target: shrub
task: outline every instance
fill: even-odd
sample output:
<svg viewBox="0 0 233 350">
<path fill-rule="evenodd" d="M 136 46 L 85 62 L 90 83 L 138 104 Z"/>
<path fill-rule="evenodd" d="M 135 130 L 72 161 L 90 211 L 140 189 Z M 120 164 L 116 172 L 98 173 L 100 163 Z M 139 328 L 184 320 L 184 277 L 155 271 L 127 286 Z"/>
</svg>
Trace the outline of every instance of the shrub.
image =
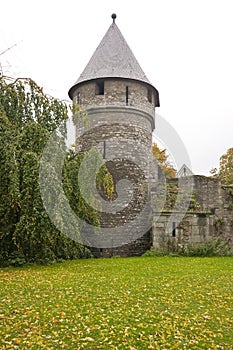
<svg viewBox="0 0 233 350">
<path fill-rule="evenodd" d="M 189 256 L 232 256 L 233 254 L 232 248 L 231 248 L 227 242 L 219 238 L 209 242 L 204 243 L 188 244 L 185 249 L 184 254 L 184 255 Z"/>
<path fill-rule="evenodd" d="M 169 254 L 167 250 L 163 248 L 153 248 L 153 246 L 150 250 L 146 251 L 143 255 L 145 257 L 154 257 L 165 256 Z"/>
<path fill-rule="evenodd" d="M 182 245 L 178 244 L 176 246 L 172 246 L 168 244 L 167 247 L 159 248 L 152 248 L 142 255 L 148 257 L 155 256 L 153 257 L 164 256 L 188 256 L 192 257 L 193 256 L 200 257 L 209 256 L 207 257 L 214 256 L 233 256 L 233 250 L 226 241 L 222 240 L 220 237 L 210 242 L 202 243 L 190 243 L 186 245 Z"/>
<path fill-rule="evenodd" d="M 8 264 L 10 264 L 12 266 L 22 266 L 26 264 L 26 261 L 24 256 L 21 252 L 17 251 L 15 251 L 11 253 L 9 257 Z"/>
</svg>

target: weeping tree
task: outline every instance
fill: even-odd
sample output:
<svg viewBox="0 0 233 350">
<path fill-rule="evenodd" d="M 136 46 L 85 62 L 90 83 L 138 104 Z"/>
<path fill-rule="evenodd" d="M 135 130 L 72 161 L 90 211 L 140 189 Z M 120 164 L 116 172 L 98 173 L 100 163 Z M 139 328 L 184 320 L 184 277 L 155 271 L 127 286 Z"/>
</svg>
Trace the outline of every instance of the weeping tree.
<svg viewBox="0 0 233 350">
<path fill-rule="evenodd" d="M 18 79 L 12 82 L 1 76 L 0 81 L 0 196 L 0 264 L 22 264 L 26 262 L 46 262 L 54 260 L 79 258 L 88 256 L 89 252 L 77 239 L 72 239 L 58 230 L 51 221 L 45 209 L 41 198 L 39 177 L 40 161 L 45 147 L 52 134 L 56 136 L 63 147 L 61 135 L 66 136 L 66 122 L 68 118 L 68 108 L 67 104 L 45 94 L 41 88 L 32 80 Z M 87 204 L 81 195 L 77 181 L 77 174 L 83 155 L 78 155 L 69 150 L 66 155 L 62 172 L 62 181 L 61 186 L 74 212 L 95 226 L 99 226 L 98 213 Z M 56 167 L 56 162 L 54 162 L 51 171 L 50 181 L 56 181 L 57 172 Z M 76 226 L 76 238 L 80 233 Z M 50 201 L 56 203 L 56 197 Z M 112 190 L 107 188 L 108 192 Z"/>
</svg>

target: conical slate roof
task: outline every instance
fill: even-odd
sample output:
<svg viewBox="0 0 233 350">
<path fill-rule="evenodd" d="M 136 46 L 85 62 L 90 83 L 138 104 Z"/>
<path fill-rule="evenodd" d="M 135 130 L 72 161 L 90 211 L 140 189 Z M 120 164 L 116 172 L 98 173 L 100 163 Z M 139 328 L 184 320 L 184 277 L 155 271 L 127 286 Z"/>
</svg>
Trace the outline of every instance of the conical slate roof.
<svg viewBox="0 0 233 350">
<path fill-rule="evenodd" d="M 81 83 L 89 81 L 89 80 L 105 78 L 123 78 L 137 80 L 146 83 L 150 85 L 154 88 L 149 81 L 142 69 L 115 22 L 116 15 L 112 15 L 113 21 L 109 28 L 90 60 L 86 67 L 74 85 L 69 91 L 69 96 L 72 97 L 72 92 L 75 87 Z"/>
</svg>

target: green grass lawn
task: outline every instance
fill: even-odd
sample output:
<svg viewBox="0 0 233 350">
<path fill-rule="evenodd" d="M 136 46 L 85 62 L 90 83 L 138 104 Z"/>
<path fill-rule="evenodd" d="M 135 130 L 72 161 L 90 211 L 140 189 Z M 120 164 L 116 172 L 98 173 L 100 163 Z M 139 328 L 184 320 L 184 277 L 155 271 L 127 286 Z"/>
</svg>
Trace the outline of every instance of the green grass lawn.
<svg viewBox="0 0 233 350">
<path fill-rule="evenodd" d="M 10 268 L 0 269 L 1 296 L 0 317 L 0 349 L 133 349 L 233 349 L 233 258 L 212 258 L 162 257 L 160 258 L 123 258 L 79 260 L 48 266 L 35 266 L 20 268 Z"/>
</svg>

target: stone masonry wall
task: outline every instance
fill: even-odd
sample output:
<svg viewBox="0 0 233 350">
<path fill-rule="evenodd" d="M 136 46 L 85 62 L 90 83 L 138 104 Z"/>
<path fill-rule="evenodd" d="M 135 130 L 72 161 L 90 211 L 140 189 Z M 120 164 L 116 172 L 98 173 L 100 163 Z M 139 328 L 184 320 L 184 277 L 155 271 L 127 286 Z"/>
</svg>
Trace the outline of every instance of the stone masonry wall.
<svg viewBox="0 0 233 350">
<path fill-rule="evenodd" d="M 193 193 L 195 197 L 195 198 L 199 204 L 200 211 L 209 211 L 222 206 L 221 185 L 220 180 L 215 178 L 208 177 L 204 176 L 196 175 L 193 178 L 194 184 L 193 189 Z"/>
<path fill-rule="evenodd" d="M 130 153 L 136 157 L 137 151 L 136 144 L 143 148 L 147 151 L 151 149 L 151 135 L 148 131 L 144 129 L 139 126 L 131 125 L 115 123 L 113 123 L 110 125 L 106 122 L 105 124 L 101 125 L 88 129 L 85 133 L 81 134 L 77 137 L 76 142 L 77 151 L 86 151 L 95 146 L 99 147 L 100 152 L 103 147 L 103 143 L 105 140 L 105 158 L 111 158 L 116 154 L 120 157 L 126 154 L 126 149 Z M 117 147 L 114 152 L 113 154 L 113 149 Z"/>
<path fill-rule="evenodd" d="M 87 109 L 91 107 L 102 106 L 126 106 L 126 87 L 128 87 L 128 100 L 127 107 L 135 107 L 147 112 L 154 116 L 155 100 L 156 97 L 152 91 L 151 102 L 149 102 L 148 97 L 148 89 L 147 85 L 139 82 L 129 80 L 119 79 L 104 79 L 104 94 L 100 95 L 96 94 L 96 85 L 98 81 L 88 82 L 79 86 L 74 93 L 75 98 L 75 102 L 79 104 L 83 109 Z"/>
<path fill-rule="evenodd" d="M 220 197 L 221 201 L 221 205 L 216 209 L 215 214 L 215 236 L 221 237 L 225 240 L 229 242 L 229 243 L 233 248 L 233 186 L 221 186 Z"/>
<path fill-rule="evenodd" d="M 193 176 L 193 193 L 192 198 L 195 202 L 198 208 L 198 211 L 189 210 L 185 213 L 168 211 L 169 212 L 154 213 L 154 219 L 152 233 L 153 246 L 157 248 L 175 244 L 184 245 L 188 243 L 204 243 L 210 241 L 219 237 L 229 243 L 229 245 L 233 246 L 233 186 L 222 186 L 219 179 L 202 176 Z"/>
<path fill-rule="evenodd" d="M 155 220 L 153 224 L 153 247 L 158 248 L 178 245 L 183 246 L 189 243 L 203 243 L 208 242 L 212 240 L 214 236 L 214 216 L 202 213 L 174 213 L 171 221 L 171 213 L 165 213 L 157 214 L 158 216 L 157 218 L 155 214 Z M 174 228 L 174 224 L 177 225 Z"/>
<path fill-rule="evenodd" d="M 154 127 L 154 117 L 150 114 L 135 107 L 111 106 L 100 106 L 96 107 L 92 107 L 86 109 L 88 116 L 89 122 L 90 124 L 89 129 L 98 126 L 106 124 L 110 126 L 111 124 L 115 123 L 122 124 L 126 124 L 129 126 L 133 125 L 138 126 L 146 130 L 151 133 Z M 151 134 L 150 140 L 153 138 Z"/>
<path fill-rule="evenodd" d="M 102 239 L 103 243 L 102 247 L 92 246 L 91 250 L 95 257 L 119 255 L 124 256 L 142 255 L 151 245 L 151 233 L 152 219 L 150 202 L 149 183 L 151 158 L 152 134 L 154 127 L 154 112 L 155 96 L 152 94 L 152 102 L 148 102 L 148 85 L 122 79 L 116 80 L 107 79 L 104 83 L 104 95 L 96 95 L 96 87 L 97 81 L 89 82 L 79 86 L 76 95 L 76 102 L 80 104 L 81 108 L 87 111 L 90 124 L 86 129 L 80 124 L 76 131 L 76 151 L 87 151 L 93 147 L 97 148 L 103 157 L 105 164 L 113 177 L 115 186 L 114 199 L 110 206 L 110 212 L 104 202 L 99 207 L 99 217 L 104 237 L 97 237 L 95 232 L 90 232 L 88 239 L 93 242 Z M 126 85 L 128 89 L 128 104 L 126 104 Z"/>
<path fill-rule="evenodd" d="M 229 242 L 233 246 L 233 186 L 222 186 L 220 180 L 217 178 L 211 178 L 203 176 L 194 176 L 194 193 L 197 200 L 200 204 L 201 210 L 206 210 L 214 214 L 214 237 L 220 237 Z"/>
</svg>

